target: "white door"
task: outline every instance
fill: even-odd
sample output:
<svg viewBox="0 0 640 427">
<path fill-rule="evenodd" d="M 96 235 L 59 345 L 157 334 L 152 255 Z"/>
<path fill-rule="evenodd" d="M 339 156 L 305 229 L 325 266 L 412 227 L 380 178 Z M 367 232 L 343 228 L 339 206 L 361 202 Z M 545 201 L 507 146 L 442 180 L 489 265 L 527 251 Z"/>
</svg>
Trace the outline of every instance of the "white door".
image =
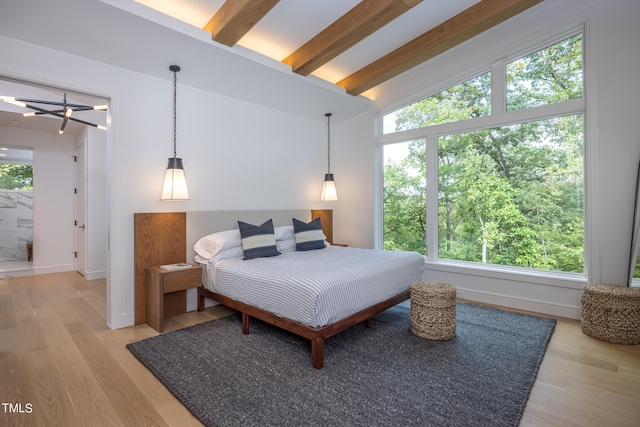
<svg viewBox="0 0 640 427">
<path fill-rule="evenodd" d="M 86 275 L 86 238 L 85 234 L 86 230 L 85 224 L 86 220 L 85 202 L 86 204 L 85 190 L 86 184 L 85 175 L 86 165 L 85 152 L 86 148 L 84 143 L 76 149 L 75 156 L 75 247 L 75 270 L 84 276 Z"/>
</svg>

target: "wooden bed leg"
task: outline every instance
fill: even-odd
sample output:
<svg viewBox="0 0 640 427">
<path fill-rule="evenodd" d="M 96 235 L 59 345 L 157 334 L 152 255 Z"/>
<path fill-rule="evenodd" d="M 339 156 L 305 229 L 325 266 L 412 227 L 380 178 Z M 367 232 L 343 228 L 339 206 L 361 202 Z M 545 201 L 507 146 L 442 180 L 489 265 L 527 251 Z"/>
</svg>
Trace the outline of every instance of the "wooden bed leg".
<svg viewBox="0 0 640 427">
<path fill-rule="evenodd" d="M 370 328 L 371 326 L 371 320 L 370 318 L 366 320 L 365 319 L 365 324 L 366 328 Z"/>
<path fill-rule="evenodd" d="M 323 368 L 324 356 L 324 339 L 317 337 L 313 337 L 311 341 L 312 363 L 314 368 L 319 369 Z"/>
<path fill-rule="evenodd" d="M 250 319 L 249 315 L 243 312 L 242 315 L 242 330 L 243 334 L 247 334 L 249 333 Z"/>
<path fill-rule="evenodd" d="M 202 294 L 201 296 L 198 292 L 198 312 L 200 312 L 204 311 L 205 305 L 205 298 Z"/>
</svg>

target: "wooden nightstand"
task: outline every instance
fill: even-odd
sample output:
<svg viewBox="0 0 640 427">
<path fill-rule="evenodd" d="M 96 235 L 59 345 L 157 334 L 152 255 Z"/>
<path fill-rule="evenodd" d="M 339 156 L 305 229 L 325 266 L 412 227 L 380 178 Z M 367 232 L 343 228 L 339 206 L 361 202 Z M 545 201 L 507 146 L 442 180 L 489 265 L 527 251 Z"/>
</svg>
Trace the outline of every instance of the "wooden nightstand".
<svg viewBox="0 0 640 427">
<path fill-rule="evenodd" d="M 198 287 L 202 285 L 202 272 L 201 267 L 197 266 L 178 270 L 165 270 L 159 267 L 151 267 L 145 269 L 145 318 L 147 324 L 155 329 L 159 332 L 163 332 L 164 326 L 164 318 L 186 312 L 186 290 L 190 288 Z"/>
</svg>

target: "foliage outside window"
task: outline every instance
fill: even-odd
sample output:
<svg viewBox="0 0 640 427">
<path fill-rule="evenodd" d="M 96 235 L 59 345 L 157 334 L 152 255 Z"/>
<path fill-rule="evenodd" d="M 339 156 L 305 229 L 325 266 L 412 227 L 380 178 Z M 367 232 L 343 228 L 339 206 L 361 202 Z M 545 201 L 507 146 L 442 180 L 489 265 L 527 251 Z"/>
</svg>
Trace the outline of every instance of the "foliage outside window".
<svg viewBox="0 0 640 427">
<path fill-rule="evenodd" d="M 386 120 L 383 124 L 383 133 L 389 133 L 469 119 L 490 114 L 491 102 L 491 73 L 486 73 L 461 84 L 450 88 L 428 98 L 401 109 L 389 115 L 389 118 L 396 118 L 396 120 Z"/>
<path fill-rule="evenodd" d="M 438 142 L 439 158 L 439 239 L 438 252 L 439 258 L 570 272 L 583 272 L 584 196 L 582 139 L 582 115 L 578 115 L 440 137 Z"/>
<path fill-rule="evenodd" d="M 7 190 L 33 190 L 33 165 L 13 164 L 0 164 L 0 189 Z"/>
<path fill-rule="evenodd" d="M 395 132 L 424 129 L 425 137 L 408 142 L 399 140 L 383 146 L 383 154 L 398 145 L 406 146 L 404 159 L 389 162 L 385 155 L 383 201 L 383 237 L 385 249 L 412 250 L 425 253 L 426 244 L 415 235 L 427 229 L 425 211 L 418 216 L 419 194 L 430 194 L 422 204 L 426 211 L 437 212 L 433 242 L 437 242 L 437 253 L 430 253 L 433 258 L 568 272 L 584 272 L 584 160 L 583 103 L 570 105 L 564 111 L 553 106 L 583 97 L 582 34 L 578 34 L 506 64 L 499 76 L 486 73 L 383 117 L 383 134 L 391 134 L 390 122 L 394 123 Z M 491 87 L 501 84 L 506 86 L 505 99 L 492 107 Z M 427 176 L 437 181 L 437 192 L 426 193 Z M 432 153 L 437 153 L 437 161 L 427 162 L 426 153 L 429 146 Z M 515 121 L 508 121 L 509 111 L 520 110 Z M 484 118 L 470 131 L 469 119 Z M 503 113 L 496 108 L 499 103 L 507 107 Z M 494 121 L 500 125 L 486 126 Z"/>
<path fill-rule="evenodd" d="M 426 234 L 424 217 L 426 202 L 424 168 L 424 163 L 413 161 L 416 157 L 420 158 L 420 154 L 414 151 L 422 149 L 422 158 L 424 154 L 425 140 L 420 140 L 383 146 L 384 170 L 383 207 L 384 227 L 384 249 L 415 251 L 426 255 Z"/>
<path fill-rule="evenodd" d="M 507 93 L 506 98 L 508 111 L 527 108 L 581 98 L 583 94 L 582 34 L 579 34 L 512 62 L 506 65 L 507 87 Z"/>
</svg>

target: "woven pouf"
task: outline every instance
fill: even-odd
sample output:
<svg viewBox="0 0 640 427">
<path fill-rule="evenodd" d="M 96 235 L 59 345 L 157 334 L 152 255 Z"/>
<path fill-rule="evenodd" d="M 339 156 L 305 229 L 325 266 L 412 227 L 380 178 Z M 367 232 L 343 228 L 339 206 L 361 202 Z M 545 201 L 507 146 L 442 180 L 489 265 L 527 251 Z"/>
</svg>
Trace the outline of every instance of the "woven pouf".
<svg viewBox="0 0 640 427">
<path fill-rule="evenodd" d="M 608 342 L 618 344 L 640 344 L 640 290 L 616 285 L 588 283 L 584 285 L 582 293 L 582 308 L 581 323 L 582 331 L 587 335 Z"/>
<path fill-rule="evenodd" d="M 411 332 L 420 337 L 435 340 L 447 340 L 453 338 L 456 332 L 456 288 L 450 284 L 438 282 L 417 282 L 410 286 L 410 298 L 411 302 L 410 315 L 410 328 Z"/>
</svg>

